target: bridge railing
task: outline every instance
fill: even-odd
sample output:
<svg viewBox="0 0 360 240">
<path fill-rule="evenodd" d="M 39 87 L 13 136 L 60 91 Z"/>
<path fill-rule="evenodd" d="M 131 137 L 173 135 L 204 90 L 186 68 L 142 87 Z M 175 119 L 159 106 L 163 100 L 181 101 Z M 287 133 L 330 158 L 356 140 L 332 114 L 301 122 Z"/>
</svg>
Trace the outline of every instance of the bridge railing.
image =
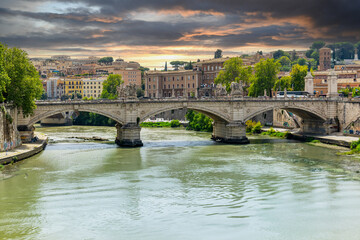
<svg viewBox="0 0 360 240">
<path fill-rule="evenodd" d="M 360 98 L 350 98 L 338 97 L 334 98 L 322 97 L 288 97 L 284 98 L 272 97 L 264 96 L 256 97 L 251 97 L 245 96 L 241 97 L 225 96 L 219 97 L 197 97 L 199 98 L 191 97 L 171 97 L 155 98 L 125 99 L 127 98 L 111 100 L 107 99 L 82 100 L 64 100 L 62 101 L 58 99 L 48 100 L 39 100 L 35 103 L 40 104 L 90 104 L 97 103 L 97 104 L 133 102 L 169 102 L 180 101 L 178 102 L 187 101 L 305 101 L 303 102 L 310 101 L 326 101 L 333 100 L 345 102 L 360 102 Z"/>
</svg>

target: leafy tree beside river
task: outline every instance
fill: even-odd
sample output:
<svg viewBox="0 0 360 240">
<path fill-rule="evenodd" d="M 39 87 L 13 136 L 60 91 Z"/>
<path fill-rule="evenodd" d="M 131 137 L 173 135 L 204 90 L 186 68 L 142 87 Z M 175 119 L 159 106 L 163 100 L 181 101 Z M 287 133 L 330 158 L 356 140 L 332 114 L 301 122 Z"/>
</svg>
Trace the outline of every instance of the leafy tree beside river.
<svg viewBox="0 0 360 240">
<path fill-rule="evenodd" d="M 187 128 L 185 129 L 189 130 L 200 131 L 211 132 L 213 131 L 213 127 L 212 122 L 214 121 L 210 118 L 204 115 L 205 114 L 198 113 L 192 110 L 188 110 L 187 115 L 186 113 L 186 118 L 189 122 L 189 124 Z"/>
<path fill-rule="evenodd" d="M 17 48 L 10 48 L 0 43 L 0 103 L 11 103 L 15 106 L 21 108 L 24 115 L 26 116 L 31 114 L 36 107 L 35 103 L 35 99 L 40 99 L 43 91 L 41 80 L 39 79 L 39 75 L 35 68 L 30 61 L 26 52 Z"/>
</svg>

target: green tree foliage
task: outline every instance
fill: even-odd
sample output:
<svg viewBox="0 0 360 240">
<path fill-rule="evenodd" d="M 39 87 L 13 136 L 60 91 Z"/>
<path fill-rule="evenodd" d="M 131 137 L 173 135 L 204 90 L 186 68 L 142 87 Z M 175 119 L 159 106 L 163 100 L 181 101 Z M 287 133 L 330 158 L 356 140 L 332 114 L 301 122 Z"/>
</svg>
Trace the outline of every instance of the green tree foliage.
<svg viewBox="0 0 360 240">
<path fill-rule="evenodd" d="M 285 87 L 288 91 L 292 91 L 291 84 L 292 78 L 289 76 L 285 76 L 280 79 L 276 80 L 276 81 L 273 88 L 274 91 L 284 91 Z"/>
<path fill-rule="evenodd" d="M 297 64 L 298 64 L 302 66 L 307 65 L 307 63 L 306 59 L 302 58 L 301 58 L 297 60 Z"/>
<path fill-rule="evenodd" d="M 284 71 L 286 72 L 291 70 L 291 60 L 286 56 L 282 56 L 278 61 L 281 65 L 280 71 Z"/>
<path fill-rule="evenodd" d="M 283 56 L 278 60 L 282 66 L 290 66 L 291 65 L 291 61 L 287 56 Z"/>
<path fill-rule="evenodd" d="M 315 51 L 312 49 L 310 49 L 306 51 L 305 55 L 307 58 L 311 58 L 311 54 Z"/>
<path fill-rule="evenodd" d="M 114 60 L 113 61 L 113 57 L 104 57 L 98 60 L 100 61 L 97 62 L 102 63 L 103 63 L 107 65 L 111 64 Z"/>
<path fill-rule="evenodd" d="M 318 50 L 322 48 L 327 44 L 323 41 L 316 41 L 311 45 L 310 49 L 320 51 Z"/>
<path fill-rule="evenodd" d="M 184 68 L 185 70 L 189 70 L 193 69 L 193 66 L 191 60 L 190 62 L 186 64 Z"/>
<path fill-rule="evenodd" d="M 103 83 L 103 90 L 101 94 L 101 98 L 110 99 L 117 99 L 118 97 L 117 88 L 123 81 L 121 75 L 117 74 L 110 74 L 107 79 Z"/>
<path fill-rule="evenodd" d="M 298 58 L 298 57 L 295 50 L 293 50 L 293 52 L 291 54 L 291 59 L 292 61 L 296 61 Z"/>
<path fill-rule="evenodd" d="M 273 58 L 277 60 L 278 59 L 282 57 L 282 56 L 286 56 L 286 57 L 290 58 L 290 54 L 287 53 L 282 50 L 278 50 L 273 53 Z"/>
<path fill-rule="evenodd" d="M 214 79 L 215 84 L 221 84 L 227 87 L 226 88 L 226 89 L 229 93 L 231 85 L 232 82 L 237 82 L 241 81 L 246 85 L 250 83 L 250 81 L 252 73 L 252 69 L 249 65 L 248 67 L 244 66 L 243 67 L 243 62 L 241 58 L 237 57 L 234 57 L 224 62 L 223 68 L 224 69 L 219 72 L 218 76 Z"/>
<path fill-rule="evenodd" d="M 180 121 L 178 120 L 172 120 L 170 123 L 170 125 L 172 128 L 179 127 L 180 127 Z"/>
<path fill-rule="evenodd" d="M 42 84 L 37 71 L 30 61 L 26 52 L 17 48 L 8 48 L 0 43 L 0 102 L 4 102 L 11 103 L 15 106 L 21 108 L 24 115 L 27 116 L 32 113 L 36 107 L 35 103 L 35 99 L 39 99 L 41 97 L 43 90 Z"/>
<path fill-rule="evenodd" d="M 189 62 L 183 61 L 173 61 L 171 62 L 170 63 L 176 71 L 177 69 L 178 71 L 179 66 L 183 66 Z"/>
<path fill-rule="evenodd" d="M 249 133 L 260 133 L 262 128 L 262 126 L 260 122 L 252 121 L 253 120 L 250 120 L 246 121 L 246 132 Z"/>
<path fill-rule="evenodd" d="M 249 89 L 249 96 L 250 96 L 254 97 L 263 96 L 264 92 L 265 88 L 266 89 L 268 94 L 270 94 L 271 90 L 274 86 L 275 83 L 277 79 L 277 75 L 281 66 L 281 64 L 273 59 L 269 59 L 263 60 L 263 58 L 260 62 L 255 65 L 255 76 L 251 85 Z"/>
<path fill-rule="evenodd" d="M 352 43 L 346 42 L 341 42 L 343 43 L 338 43 L 338 51 L 336 53 L 337 57 L 341 60 L 348 59 L 353 59 L 354 57 L 354 45 Z"/>
<path fill-rule="evenodd" d="M 311 55 L 311 59 L 312 57 L 317 63 L 318 65 L 319 63 L 319 52 L 318 51 L 314 51 Z"/>
<path fill-rule="evenodd" d="M 143 97 L 144 97 L 145 92 L 142 88 L 138 88 L 136 91 L 137 96 L 138 98 Z"/>
<path fill-rule="evenodd" d="M 105 116 L 94 113 L 84 112 L 80 112 L 79 116 L 75 119 L 74 118 L 73 124 L 76 125 L 98 126 L 114 126 L 116 123 L 117 122 Z"/>
<path fill-rule="evenodd" d="M 185 129 L 190 130 L 199 131 L 212 132 L 213 130 L 212 121 L 213 123 L 212 119 L 204 115 L 205 114 L 198 113 L 192 110 L 188 110 L 187 115 L 186 113 L 186 118 L 189 122 L 189 124 L 187 128 Z"/>
<path fill-rule="evenodd" d="M 214 58 L 217 59 L 218 58 L 222 58 L 222 50 L 221 49 L 217 49 L 214 54 Z"/>
<path fill-rule="evenodd" d="M 290 74 L 291 78 L 291 85 L 293 86 L 293 90 L 296 91 L 303 91 L 304 89 L 305 84 L 305 80 L 304 80 L 307 74 L 308 67 L 306 66 L 300 66 L 299 64 L 295 64 L 297 65 L 294 65 Z"/>
</svg>

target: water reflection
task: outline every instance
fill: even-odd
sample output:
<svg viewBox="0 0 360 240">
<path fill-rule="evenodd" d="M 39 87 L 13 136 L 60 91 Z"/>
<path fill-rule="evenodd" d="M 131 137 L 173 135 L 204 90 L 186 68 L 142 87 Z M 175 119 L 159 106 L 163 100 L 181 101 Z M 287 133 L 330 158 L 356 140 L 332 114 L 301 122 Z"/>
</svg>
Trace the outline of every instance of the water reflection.
<svg viewBox="0 0 360 240">
<path fill-rule="evenodd" d="M 60 128 L 42 129 L 54 139 L 55 143 L 50 144 L 44 152 L 11 168 L 14 177 L 0 182 L 0 237 L 11 239 L 201 239 L 356 239 L 360 234 L 357 222 L 360 216 L 359 208 L 360 186 L 359 181 L 353 181 L 349 175 L 338 170 L 343 156 L 336 156 L 336 151 L 287 140 L 252 137 L 250 145 L 228 145 L 211 142 L 209 133 L 197 133 L 173 129 L 142 129 L 144 147 L 135 149 L 119 148 L 114 144 L 68 141 L 74 132 L 86 136 L 110 137 L 115 135 L 115 129 L 103 128 L 71 127 L 71 132 Z"/>
</svg>

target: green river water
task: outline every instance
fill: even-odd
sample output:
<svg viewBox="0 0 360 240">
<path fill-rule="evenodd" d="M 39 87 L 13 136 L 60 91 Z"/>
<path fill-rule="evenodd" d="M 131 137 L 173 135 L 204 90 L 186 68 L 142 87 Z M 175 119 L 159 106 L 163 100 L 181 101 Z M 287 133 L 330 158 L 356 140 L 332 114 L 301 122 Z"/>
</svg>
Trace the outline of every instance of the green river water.
<svg viewBox="0 0 360 240">
<path fill-rule="evenodd" d="M 251 145 L 226 145 L 210 141 L 210 133 L 199 133 L 178 129 L 142 129 L 143 148 L 118 148 L 114 143 L 87 142 L 71 137 L 78 136 L 88 137 L 97 136 L 114 140 L 116 128 L 104 127 L 74 127 L 37 128 L 39 132 L 48 134 L 51 140 L 45 151 L 29 159 L 5 168 L 0 184 L 0 239 L 39 239 L 50 240 L 85 239 L 152 239 L 156 240 L 219 239 L 239 239 L 260 240 L 273 239 L 360 240 L 360 182 L 358 173 L 344 170 L 344 165 L 359 161 L 354 157 L 336 155 L 337 150 L 314 146 L 304 143 L 258 136 L 250 137 Z"/>
</svg>

